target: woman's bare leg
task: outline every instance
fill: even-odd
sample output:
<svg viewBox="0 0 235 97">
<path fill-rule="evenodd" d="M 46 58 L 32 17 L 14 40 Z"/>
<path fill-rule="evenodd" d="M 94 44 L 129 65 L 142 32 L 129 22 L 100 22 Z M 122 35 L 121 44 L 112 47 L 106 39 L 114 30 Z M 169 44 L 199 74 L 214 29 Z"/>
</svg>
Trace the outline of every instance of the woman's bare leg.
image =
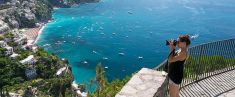
<svg viewBox="0 0 235 97">
<path fill-rule="evenodd" d="M 169 84 L 169 89 L 170 97 L 180 97 L 179 94 L 179 86 L 173 85 L 174 84 Z"/>
</svg>

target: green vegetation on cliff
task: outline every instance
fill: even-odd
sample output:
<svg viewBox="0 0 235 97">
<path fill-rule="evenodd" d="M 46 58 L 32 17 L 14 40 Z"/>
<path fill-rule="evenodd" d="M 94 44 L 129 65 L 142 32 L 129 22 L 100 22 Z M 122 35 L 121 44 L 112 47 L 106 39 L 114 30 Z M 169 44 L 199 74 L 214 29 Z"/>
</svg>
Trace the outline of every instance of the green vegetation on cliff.
<svg viewBox="0 0 235 97">
<path fill-rule="evenodd" d="M 56 73 L 58 69 L 64 67 L 68 62 L 62 60 L 58 57 L 43 50 L 44 49 L 40 49 L 35 53 L 28 50 L 18 49 L 15 52 L 21 55 L 15 59 L 13 59 L 7 56 L 4 56 L 4 54 L 1 54 L 0 59 L 0 74 L 1 72 L 0 81 L 0 92 L 1 97 L 5 96 L 3 95 L 8 95 L 8 92 L 17 92 L 21 90 L 25 91 L 24 92 L 24 97 L 33 97 L 28 95 L 30 95 L 31 94 L 27 94 L 28 88 L 28 86 L 37 87 L 38 92 L 38 96 L 45 96 L 50 95 L 54 97 L 60 97 L 57 95 L 63 95 L 61 96 L 68 94 L 72 95 L 70 87 L 70 85 L 73 79 L 71 72 L 66 74 L 62 76 L 56 76 Z M 28 79 L 25 75 L 25 70 L 30 66 L 23 64 L 22 65 L 19 61 L 27 57 L 29 55 L 34 55 L 35 57 L 38 61 L 34 65 L 36 69 L 37 74 L 38 74 L 37 78 L 36 78 L 32 80 Z M 2 53 L 6 50 L 0 48 L 0 53 Z M 5 94 L 1 93 L 5 92 Z"/>
<path fill-rule="evenodd" d="M 51 3 L 46 0 L 38 0 L 37 3 L 36 7 L 36 11 L 35 16 L 36 16 L 38 21 L 46 21 L 50 19 L 51 19 L 52 15 L 51 15 L 53 10 L 53 6 L 50 4 Z"/>
<path fill-rule="evenodd" d="M 206 56 L 196 57 L 190 56 L 187 60 L 184 68 L 185 68 L 184 72 L 184 76 L 187 78 L 194 77 L 196 77 L 191 75 L 200 75 L 206 73 L 215 72 L 213 71 L 229 68 L 233 66 L 235 66 L 235 59 L 227 58 L 226 58 L 222 56 Z"/>
<path fill-rule="evenodd" d="M 128 76 L 121 80 L 119 79 L 113 80 L 112 82 L 108 82 L 107 78 L 105 76 L 104 70 L 102 66 L 100 65 L 102 64 L 98 64 L 96 68 L 96 76 L 95 81 L 97 85 L 97 90 L 96 88 L 95 92 L 91 93 L 89 93 L 88 97 L 114 97 L 122 88 L 130 79 L 130 77 Z"/>
</svg>

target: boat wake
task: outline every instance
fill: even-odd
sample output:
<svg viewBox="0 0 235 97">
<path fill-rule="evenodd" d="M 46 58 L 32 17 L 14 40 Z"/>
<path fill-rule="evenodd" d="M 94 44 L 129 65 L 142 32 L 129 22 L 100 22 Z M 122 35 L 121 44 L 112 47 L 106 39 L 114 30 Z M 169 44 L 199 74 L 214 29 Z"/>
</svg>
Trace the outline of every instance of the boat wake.
<svg viewBox="0 0 235 97">
<path fill-rule="evenodd" d="M 193 40 L 199 37 L 199 34 L 194 34 L 196 35 L 192 35 L 190 38 Z"/>
</svg>

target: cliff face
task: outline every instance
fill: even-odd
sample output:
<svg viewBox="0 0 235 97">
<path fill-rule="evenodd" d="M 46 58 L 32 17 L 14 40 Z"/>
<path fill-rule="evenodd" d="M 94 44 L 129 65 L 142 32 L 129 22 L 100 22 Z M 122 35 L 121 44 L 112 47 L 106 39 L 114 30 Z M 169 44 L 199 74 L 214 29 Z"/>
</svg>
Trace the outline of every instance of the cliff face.
<svg viewBox="0 0 235 97">
<path fill-rule="evenodd" d="M 69 7 L 73 5 L 73 4 L 86 3 L 98 2 L 101 0 L 48 0 L 53 6 L 60 7 Z"/>
<path fill-rule="evenodd" d="M 6 23 L 9 28 L 28 28 L 33 27 L 35 26 L 37 22 L 44 21 L 45 21 L 51 18 L 52 6 L 45 0 L 8 0 L 8 2 L 5 2 L 0 5 L 0 16 L 1 16 L 0 20 L 2 21 L 0 25 L 2 25 Z M 0 29 L 0 33 L 4 31 Z"/>
<path fill-rule="evenodd" d="M 51 15 L 53 8 L 53 6 L 58 7 L 69 7 L 75 4 L 81 3 L 84 2 L 90 2 L 88 3 L 95 2 L 99 2 L 99 0 L 5 0 L 3 1 L 1 0 L 0 5 L 0 33 L 7 32 L 7 30 L 15 28 L 28 28 L 35 27 L 37 22 L 44 22 L 50 19 L 51 19 Z"/>
</svg>

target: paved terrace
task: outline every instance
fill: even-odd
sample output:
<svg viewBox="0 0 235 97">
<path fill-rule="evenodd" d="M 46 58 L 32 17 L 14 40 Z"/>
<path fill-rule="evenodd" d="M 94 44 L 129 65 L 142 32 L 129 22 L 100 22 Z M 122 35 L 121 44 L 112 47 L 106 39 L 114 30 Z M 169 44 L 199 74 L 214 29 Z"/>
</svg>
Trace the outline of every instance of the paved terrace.
<svg viewBox="0 0 235 97">
<path fill-rule="evenodd" d="M 205 79 L 198 82 L 194 82 L 194 83 L 182 88 L 180 92 L 180 97 L 235 97 L 235 70 L 231 70 L 221 74 L 215 75 Z"/>
<path fill-rule="evenodd" d="M 140 71 L 134 75 L 131 79 L 115 97 L 163 97 L 166 92 L 166 88 L 167 84 L 166 77 L 164 77 L 160 71 L 156 71 L 151 69 L 143 68 Z M 189 85 L 182 88 L 180 92 L 180 97 L 235 97 L 235 70 L 231 70 L 224 73 L 212 76 L 206 79 L 202 80 L 198 82 L 194 82 L 194 83 Z"/>
</svg>

